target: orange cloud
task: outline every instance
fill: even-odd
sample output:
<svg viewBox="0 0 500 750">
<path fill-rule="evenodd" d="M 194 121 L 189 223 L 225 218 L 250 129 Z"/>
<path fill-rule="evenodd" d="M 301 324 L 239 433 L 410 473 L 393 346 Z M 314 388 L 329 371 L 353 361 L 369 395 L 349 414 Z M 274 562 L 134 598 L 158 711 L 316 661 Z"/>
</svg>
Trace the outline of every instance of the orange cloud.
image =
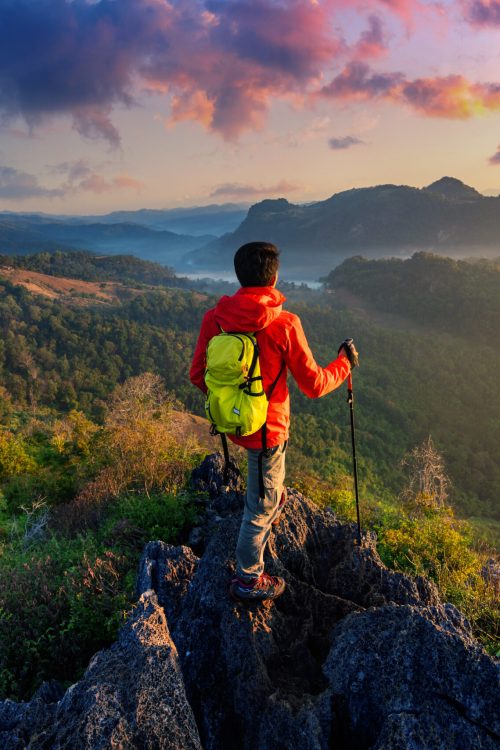
<svg viewBox="0 0 500 750">
<path fill-rule="evenodd" d="M 128 175 L 124 174 L 125 175 L 120 175 L 112 179 L 112 182 L 115 187 L 119 189 L 133 189 L 139 192 L 145 187 L 144 183 Z"/>
<path fill-rule="evenodd" d="M 385 100 L 399 104 L 403 103 L 410 106 L 422 114 L 432 117 L 441 117 L 453 119 L 466 119 L 500 109 L 500 84 L 474 83 L 459 75 L 408 80 L 402 73 L 375 73 L 364 63 L 357 63 L 350 64 L 319 93 L 324 97 L 345 100 Z"/>
<path fill-rule="evenodd" d="M 107 180 L 103 175 L 92 171 L 89 175 L 76 184 L 71 185 L 71 190 L 76 191 L 88 191 L 97 194 L 111 193 L 116 190 L 127 189 L 132 189 L 139 191 L 144 187 L 143 183 L 130 176 L 125 174 Z"/>
<path fill-rule="evenodd" d="M 210 193 L 210 197 L 229 196 L 236 198 L 253 198 L 261 196 L 276 195 L 284 195 L 294 191 L 299 190 L 301 186 L 282 180 L 274 186 L 259 186 L 237 183 L 226 183 L 218 186 Z"/>
<path fill-rule="evenodd" d="M 500 85 L 472 83 L 462 76 L 454 76 L 419 79 L 406 83 L 395 95 L 396 100 L 400 97 L 416 109 L 426 115 L 430 116 L 457 119 L 465 119 L 500 109 Z"/>
</svg>

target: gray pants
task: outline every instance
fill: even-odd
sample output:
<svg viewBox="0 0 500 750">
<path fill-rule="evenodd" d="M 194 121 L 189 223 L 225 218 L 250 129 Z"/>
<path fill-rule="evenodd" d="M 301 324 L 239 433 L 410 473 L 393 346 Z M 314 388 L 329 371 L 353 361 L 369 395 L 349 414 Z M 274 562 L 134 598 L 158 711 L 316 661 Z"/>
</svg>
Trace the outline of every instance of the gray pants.
<svg viewBox="0 0 500 750">
<path fill-rule="evenodd" d="M 248 463 L 247 487 L 243 517 L 236 549 L 237 566 L 236 571 L 238 577 L 245 581 L 249 581 L 254 578 L 260 576 L 264 570 L 264 553 L 271 529 L 272 522 L 279 513 L 279 503 L 284 490 L 285 470 L 285 458 L 286 442 L 268 450 L 263 458 L 263 479 L 265 494 L 264 498 L 259 498 L 259 475 L 258 458 L 261 451 L 257 449 L 247 449 Z"/>
</svg>

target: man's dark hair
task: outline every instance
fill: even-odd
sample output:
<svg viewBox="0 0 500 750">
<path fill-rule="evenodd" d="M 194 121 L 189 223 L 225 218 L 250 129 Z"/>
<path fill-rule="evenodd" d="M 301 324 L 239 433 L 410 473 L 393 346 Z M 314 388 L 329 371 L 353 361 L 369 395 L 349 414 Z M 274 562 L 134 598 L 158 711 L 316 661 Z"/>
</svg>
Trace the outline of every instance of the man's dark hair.
<svg viewBox="0 0 500 750">
<path fill-rule="evenodd" d="M 279 249 L 272 243 L 259 241 L 248 243 L 240 247 L 237 251 L 234 258 L 234 264 L 236 275 L 242 287 L 269 286 L 272 282 L 278 270 L 279 264 Z"/>
</svg>

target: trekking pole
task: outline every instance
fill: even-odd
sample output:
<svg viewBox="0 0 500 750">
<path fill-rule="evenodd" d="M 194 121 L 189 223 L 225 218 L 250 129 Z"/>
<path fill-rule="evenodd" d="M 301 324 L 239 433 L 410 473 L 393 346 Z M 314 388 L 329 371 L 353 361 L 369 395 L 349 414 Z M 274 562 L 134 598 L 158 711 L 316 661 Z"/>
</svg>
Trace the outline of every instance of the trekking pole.
<svg viewBox="0 0 500 750">
<path fill-rule="evenodd" d="M 357 521 L 357 533 L 359 546 L 361 546 L 361 534 L 360 513 L 359 504 L 358 483 L 357 468 L 356 453 L 355 438 L 354 415 L 354 409 L 353 405 L 354 399 L 353 395 L 352 372 L 350 372 L 348 376 L 348 396 L 347 400 L 349 404 L 350 410 L 351 434 L 352 444 L 353 466 L 356 505 Z"/>
</svg>

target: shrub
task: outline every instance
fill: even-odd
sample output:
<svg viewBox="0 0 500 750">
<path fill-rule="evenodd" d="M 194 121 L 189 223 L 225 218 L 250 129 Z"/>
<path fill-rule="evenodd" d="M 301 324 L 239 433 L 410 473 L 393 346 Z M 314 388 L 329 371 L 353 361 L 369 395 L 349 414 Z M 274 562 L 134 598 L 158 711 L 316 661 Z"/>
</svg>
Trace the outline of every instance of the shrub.
<svg viewBox="0 0 500 750">
<path fill-rule="evenodd" d="M 153 539 L 159 539 L 171 541 L 177 541 L 182 533 L 193 523 L 196 512 L 195 505 L 187 494 L 181 493 L 176 495 L 160 493 L 147 496 L 130 493 L 119 498 L 109 510 L 109 517 L 105 527 L 108 542 L 112 543 L 113 539 L 112 532 L 118 522 L 127 521 L 130 528 L 135 530 L 136 537 L 140 533 L 142 542 Z"/>
<path fill-rule="evenodd" d="M 500 612 L 497 594 L 492 583 L 482 576 L 483 558 L 474 550 L 471 529 L 468 524 L 455 518 L 452 509 L 446 506 L 442 508 L 423 508 L 420 513 L 409 517 L 404 511 L 400 511 L 399 520 L 392 519 L 391 526 L 377 525 L 376 529 L 379 537 L 378 550 L 382 559 L 388 566 L 407 573 L 426 576 L 435 581 L 444 599 L 458 606 L 470 621 L 476 635 L 491 653 L 498 653 L 500 645 Z"/>
<path fill-rule="evenodd" d="M 24 442 L 10 432 L 0 433 L 0 482 L 3 482 L 11 478 L 34 470 L 36 466 L 35 462 L 27 452 Z"/>
<path fill-rule="evenodd" d="M 131 603 L 136 559 L 133 572 L 125 556 L 100 548 L 95 537 L 89 536 L 70 541 L 53 538 L 31 553 L 27 559 L 14 552 L 1 559 L 0 574 L 0 694 L 17 700 L 28 698 L 44 679 L 56 679 L 66 683 L 79 677 L 92 655 L 99 649 L 113 641 L 124 610 Z"/>
</svg>

